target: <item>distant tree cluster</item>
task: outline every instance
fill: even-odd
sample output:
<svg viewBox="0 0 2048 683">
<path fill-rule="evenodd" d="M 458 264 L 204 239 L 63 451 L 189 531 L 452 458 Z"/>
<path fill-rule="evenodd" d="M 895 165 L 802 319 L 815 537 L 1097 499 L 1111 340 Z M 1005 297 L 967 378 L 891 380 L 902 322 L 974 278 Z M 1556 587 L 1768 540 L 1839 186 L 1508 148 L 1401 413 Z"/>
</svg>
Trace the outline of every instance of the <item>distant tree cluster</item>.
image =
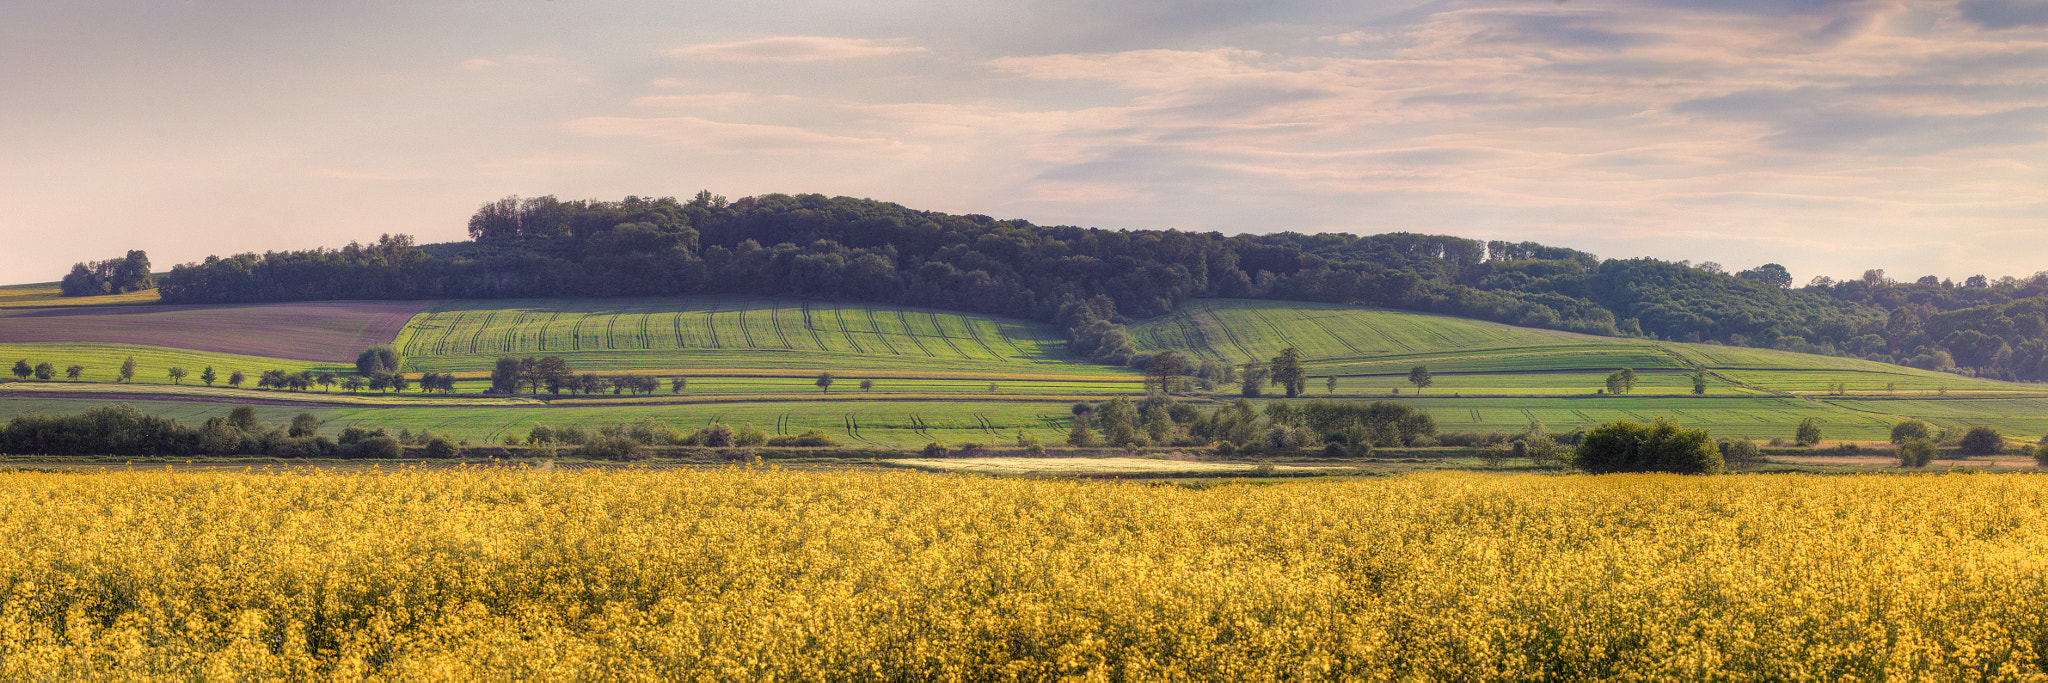
<svg viewBox="0 0 2048 683">
<path fill-rule="evenodd" d="M 130 250 L 124 258 L 74 264 L 70 272 L 60 281 L 60 293 L 64 296 L 88 296 L 131 292 L 154 288 L 156 284 L 146 252 L 139 250 Z"/>
</svg>

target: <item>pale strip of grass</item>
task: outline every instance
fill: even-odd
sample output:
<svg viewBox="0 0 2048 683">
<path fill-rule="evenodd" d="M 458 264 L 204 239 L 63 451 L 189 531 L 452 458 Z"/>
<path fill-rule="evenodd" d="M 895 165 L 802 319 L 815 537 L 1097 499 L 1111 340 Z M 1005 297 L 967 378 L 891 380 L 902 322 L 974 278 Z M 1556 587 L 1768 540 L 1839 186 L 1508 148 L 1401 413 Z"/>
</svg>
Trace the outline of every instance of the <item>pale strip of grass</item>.
<svg viewBox="0 0 2048 683">
<path fill-rule="evenodd" d="M 55 367 L 57 379 L 66 379 L 65 369 L 74 363 L 88 368 L 81 378 L 88 381 L 112 381 L 118 377 L 119 368 L 126 358 L 133 356 L 137 364 L 133 384 L 175 384 L 167 373 L 169 368 L 180 367 L 189 372 L 182 384 L 200 384 L 199 376 L 205 367 L 214 367 L 222 384 L 233 370 L 245 372 L 251 385 L 264 370 L 354 373 L 354 365 L 292 360 L 127 344 L 31 342 L 27 343 L 0 343 L 0 363 L 11 366 L 15 359 L 27 360 L 31 366 L 48 361 Z"/>
<path fill-rule="evenodd" d="M 59 284 L 54 282 L 4 286 L 0 286 L 0 309 L 11 308 L 58 307 L 147 304 L 161 302 L 157 289 L 150 289 L 127 293 L 77 297 L 62 296 Z"/>
<path fill-rule="evenodd" d="M 915 468 L 1000 475 L 1102 475 L 1123 474 L 1146 475 L 1183 474 L 1232 475 L 1251 474 L 1258 465 L 1252 463 L 1181 460 L 1125 457 L 1118 458 L 1054 457 L 982 457 L 978 458 L 913 458 L 884 460 L 888 463 Z M 1272 465 L 1275 474 L 1347 472 L 1355 468 Z"/>
<path fill-rule="evenodd" d="M 412 392 L 407 393 L 349 392 L 336 388 L 325 390 L 318 388 L 306 391 L 273 390 L 248 388 L 240 389 L 223 386 L 142 384 L 138 383 L 9 381 L 0 383 L 0 395 L 34 393 L 58 393 L 83 397 L 95 395 L 142 395 L 170 400 L 199 399 L 218 401 L 271 401 L 349 405 L 423 406 L 490 406 L 537 405 L 544 402 L 528 397 L 488 397 L 472 395 L 443 395 Z"/>
</svg>

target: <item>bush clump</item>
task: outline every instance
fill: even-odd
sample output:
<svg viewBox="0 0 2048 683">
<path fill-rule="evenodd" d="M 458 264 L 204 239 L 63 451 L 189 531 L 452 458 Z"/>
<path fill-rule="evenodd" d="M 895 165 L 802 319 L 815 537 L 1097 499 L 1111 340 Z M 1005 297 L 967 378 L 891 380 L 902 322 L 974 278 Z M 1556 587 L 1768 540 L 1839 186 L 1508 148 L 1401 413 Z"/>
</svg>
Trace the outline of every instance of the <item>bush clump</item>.
<svg viewBox="0 0 2048 683">
<path fill-rule="evenodd" d="M 2002 451 L 2004 446 L 2004 439 L 2001 433 L 1993 427 L 1980 425 L 1971 427 L 1962 438 L 1959 444 L 1959 451 L 1965 455 L 1995 455 Z"/>
<path fill-rule="evenodd" d="M 1717 473 L 1724 470 L 1723 458 L 1706 430 L 1684 428 L 1666 418 L 1647 425 L 1630 421 L 1619 421 L 1603 424 L 1587 433 L 1577 450 L 1575 462 L 1583 470 L 1594 473 L 1634 472 Z"/>
</svg>

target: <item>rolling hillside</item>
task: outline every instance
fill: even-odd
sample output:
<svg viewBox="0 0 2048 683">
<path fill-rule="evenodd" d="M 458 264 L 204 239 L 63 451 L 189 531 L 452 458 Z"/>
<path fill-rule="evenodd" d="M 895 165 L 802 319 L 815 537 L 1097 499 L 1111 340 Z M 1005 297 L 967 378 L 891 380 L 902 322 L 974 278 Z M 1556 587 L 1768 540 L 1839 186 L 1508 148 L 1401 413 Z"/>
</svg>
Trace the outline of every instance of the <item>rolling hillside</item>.
<svg viewBox="0 0 2048 683">
<path fill-rule="evenodd" d="M 455 300 L 412 304 L 359 303 L 15 309 L 0 316 L 0 335 L 43 340 L 0 343 L 0 358 L 55 363 L 57 380 L 0 383 L 0 413 L 66 410 L 119 399 L 187 420 L 224 413 L 228 403 L 257 403 L 267 415 L 309 410 L 337 424 L 429 428 L 476 442 L 492 441 L 540 423 L 594 426 L 653 417 L 682 427 L 717 421 L 750 422 L 774 434 L 820 428 L 850 443 L 914 446 L 931 440 L 999 442 L 1022 430 L 1054 443 L 1064 438 L 1071 404 L 1140 392 L 1134 370 L 1086 363 L 1069 354 L 1053 327 L 1024 320 L 917 308 L 736 296 L 614 299 Z M 1311 376 L 1307 397 L 1404 401 L 1426 410 L 1447 430 L 1512 430 L 1537 420 L 1559 431 L 1613 420 L 1667 417 L 1729 437 L 1786 438 L 1801 418 L 1819 421 L 1828 440 L 1880 441 L 1896 421 L 1917 417 L 1950 428 L 1989 423 L 2019 437 L 2048 429 L 2044 389 L 1861 361 L 1746 348 L 1579 335 L 1442 316 L 1352 306 L 1220 299 L 1190 301 L 1176 312 L 1129 327 L 1145 352 L 1172 348 L 1194 358 L 1241 362 L 1297 347 Z M 456 396 L 350 394 L 334 389 L 297 393 L 195 386 L 202 366 L 254 375 L 270 369 L 349 372 L 347 363 L 287 360 L 280 355 L 352 357 L 345 348 L 391 340 L 406 353 L 409 372 L 454 372 L 460 379 Z M 559 354 L 578 372 L 688 378 L 685 389 L 646 395 L 487 397 L 485 377 L 497 357 Z M 1642 378 L 1631 396 L 1600 396 L 1607 372 L 1634 367 Z M 111 384 L 114 367 L 131 354 L 139 362 L 135 383 Z M 1419 390 L 1405 379 L 1415 365 L 1430 367 L 1436 382 Z M 64 382 L 60 370 L 73 363 L 89 367 L 82 383 Z M 1190 400 L 1235 399 L 1238 388 L 1227 384 Z M 1692 369 L 1708 371 L 1708 394 L 1692 395 Z M 812 380 L 828 370 L 840 381 L 826 394 Z M 173 365 L 189 371 L 182 387 L 166 386 Z M 292 316 L 310 313 L 314 323 L 291 326 Z"/>
</svg>

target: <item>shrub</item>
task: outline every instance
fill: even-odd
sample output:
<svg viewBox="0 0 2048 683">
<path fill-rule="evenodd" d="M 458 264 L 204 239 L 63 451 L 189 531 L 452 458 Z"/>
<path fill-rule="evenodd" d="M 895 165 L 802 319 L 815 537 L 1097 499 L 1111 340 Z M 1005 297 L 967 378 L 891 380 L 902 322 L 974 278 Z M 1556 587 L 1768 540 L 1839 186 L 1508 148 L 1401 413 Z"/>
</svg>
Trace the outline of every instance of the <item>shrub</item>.
<svg viewBox="0 0 2048 683">
<path fill-rule="evenodd" d="M 1928 423 L 1920 420 L 1910 419 L 1893 426 L 1890 435 L 1890 442 L 1894 444 L 1902 444 L 1913 439 L 1928 440 L 1933 440 L 1933 427 Z"/>
<path fill-rule="evenodd" d="M 1994 455 L 2002 451 L 2004 446 L 2004 440 L 2002 435 L 1996 428 L 1980 425 L 1970 427 L 1959 443 L 1959 451 L 1965 455 Z"/>
<path fill-rule="evenodd" d="M 696 439 L 702 446 L 721 448 L 734 446 L 734 430 L 729 426 L 719 422 L 713 422 L 697 432 Z"/>
<path fill-rule="evenodd" d="M 2032 458 L 2038 467 L 2048 468 L 2048 444 L 2034 446 L 2031 450 Z"/>
<path fill-rule="evenodd" d="M 1900 466 L 1917 468 L 1926 466 L 1934 460 L 1936 453 L 1936 447 L 1932 442 L 1926 439 L 1912 439 L 1900 445 L 1897 450 L 1897 456 Z"/>
<path fill-rule="evenodd" d="M 799 435 L 784 435 L 771 438 L 767 440 L 766 445 L 776 447 L 829 447 L 842 445 L 823 431 L 816 429 L 811 429 Z"/>
<path fill-rule="evenodd" d="M 1682 473 L 1717 473 L 1724 469 L 1723 459 L 1706 430 L 1686 429 L 1667 419 L 1660 419 L 1649 425 L 1627 421 L 1608 422 L 1590 431 L 1577 449 L 1576 460 L 1581 469 L 1595 473 L 1660 471 Z"/>
<path fill-rule="evenodd" d="M 1233 454 L 1237 451 L 1237 446 L 1232 441 L 1225 440 L 1216 442 L 1211 449 L 1218 455 L 1227 456 Z"/>
<path fill-rule="evenodd" d="M 453 458 L 459 456 L 459 451 L 454 443 L 444 436 L 438 436 L 425 442 L 424 453 L 425 457 L 439 459 Z"/>
<path fill-rule="evenodd" d="M 1811 446 L 1820 442 L 1822 435 L 1819 424 L 1812 417 L 1801 420 L 1795 431 L 1795 442 L 1800 446 Z"/>
<path fill-rule="evenodd" d="M 591 439 L 576 452 L 580 455 L 586 457 L 613 460 L 634 460 L 646 457 L 646 447 L 633 439 L 618 434 L 604 434 Z"/>
<path fill-rule="evenodd" d="M 1760 449 L 1754 441 L 1747 439 L 1742 439 L 1722 443 L 1724 464 L 1731 469 L 1735 468 L 1746 469 L 1753 468 L 1763 463 Z"/>
<path fill-rule="evenodd" d="M 386 435 L 380 434 L 363 438 L 355 442 L 345 449 L 343 455 L 352 458 L 391 459 L 400 457 L 403 453 L 403 447 L 396 438 Z"/>
<path fill-rule="evenodd" d="M 942 442 L 938 441 L 934 441 L 929 443 L 922 449 L 921 454 L 925 457 L 944 457 L 948 455 L 949 451 L 948 447 Z"/>
</svg>

